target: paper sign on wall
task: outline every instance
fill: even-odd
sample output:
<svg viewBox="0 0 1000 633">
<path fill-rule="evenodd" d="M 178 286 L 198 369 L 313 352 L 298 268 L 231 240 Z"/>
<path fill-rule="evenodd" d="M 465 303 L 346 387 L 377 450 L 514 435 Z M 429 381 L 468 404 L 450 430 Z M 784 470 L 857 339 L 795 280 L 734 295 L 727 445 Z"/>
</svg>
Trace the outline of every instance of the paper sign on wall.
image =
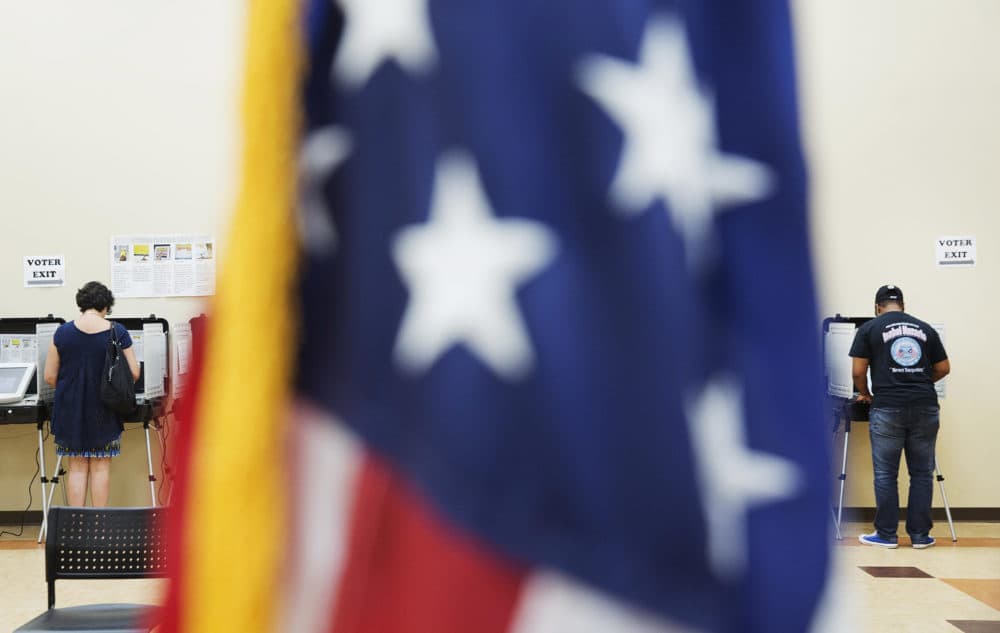
<svg viewBox="0 0 1000 633">
<path fill-rule="evenodd" d="M 45 256 L 24 256 L 24 287 L 56 287 L 64 285 L 65 279 L 65 257 L 61 255 L 49 255 Z"/>
<path fill-rule="evenodd" d="M 936 260 L 938 267 L 970 267 L 975 265 L 976 255 L 976 241 L 974 236 L 945 236 L 937 238 L 935 244 Z"/>
<path fill-rule="evenodd" d="M 202 235 L 151 235 L 147 236 L 112 236 L 110 244 L 111 288 L 117 297 L 164 297 L 213 295 L 215 290 L 215 241 L 213 237 Z"/>
</svg>

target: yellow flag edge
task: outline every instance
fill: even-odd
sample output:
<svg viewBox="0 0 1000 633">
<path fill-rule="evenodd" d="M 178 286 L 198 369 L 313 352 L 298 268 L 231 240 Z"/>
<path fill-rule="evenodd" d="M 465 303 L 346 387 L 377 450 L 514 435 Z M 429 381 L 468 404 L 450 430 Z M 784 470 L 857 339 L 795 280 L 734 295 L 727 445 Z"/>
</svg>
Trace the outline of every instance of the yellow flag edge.
<svg viewBox="0 0 1000 633">
<path fill-rule="evenodd" d="M 183 631 L 265 631 L 274 628 L 278 574 L 287 532 L 285 476 L 285 424 L 295 337 L 293 315 L 297 312 L 293 295 L 297 246 L 293 213 L 297 185 L 296 164 L 302 35 L 298 0 L 252 0 L 249 5 L 241 129 L 243 141 L 240 192 L 212 312 L 192 449 L 186 528 L 187 551 L 182 553 L 181 624 Z"/>
</svg>

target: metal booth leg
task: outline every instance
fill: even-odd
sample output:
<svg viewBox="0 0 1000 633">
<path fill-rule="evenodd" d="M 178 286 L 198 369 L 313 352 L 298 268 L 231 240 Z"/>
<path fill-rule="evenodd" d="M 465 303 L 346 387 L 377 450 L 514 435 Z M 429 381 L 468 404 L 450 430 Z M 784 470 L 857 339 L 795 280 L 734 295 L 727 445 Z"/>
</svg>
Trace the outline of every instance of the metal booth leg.
<svg viewBox="0 0 1000 633">
<path fill-rule="evenodd" d="M 43 513 L 42 524 L 37 542 L 42 543 L 47 526 L 47 516 L 48 512 L 47 501 L 47 486 L 48 480 L 46 476 L 44 448 L 44 437 L 43 432 L 44 422 L 39 422 L 37 426 L 38 432 L 38 450 L 40 470 L 40 475 L 41 497 L 43 508 Z"/>
<path fill-rule="evenodd" d="M 937 463 L 935 457 L 935 468 L 936 478 L 939 484 L 942 498 L 953 542 L 957 542 L 957 537 L 944 486 L 944 478 Z"/>
<path fill-rule="evenodd" d="M 847 475 L 846 471 L 848 452 L 850 429 L 851 422 L 849 416 L 845 416 L 844 421 L 844 439 L 842 459 L 842 468 L 839 476 L 840 484 L 839 498 L 836 519 L 838 540 L 842 540 L 840 529 L 842 521 L 842 512 L 844 503 L 845 491 L 845 487 Z"/>
<path fill-rule="evenodd" d="M 61 465 L 62 455 L 57 455 L 57 461 L 53 473 L 53 475 L 50 479 L 50 484 L 46 502 L 44 505 L 47 509 L 52 507 L 52 499 L 56 486 L 59 482 L 59 478 L 65 473 L 61 470 Z"/>
<path fill-rule="evenodd" d="M 62 455 L 57 455 L 57 461 L 53 472 L 53 476 L 49 479 L 49 483 L 47 495 L 42 499 L 43 507 L 43 519 L 39 534 L 38 543 L 40 543 L 44 540 L 47 533 L 47 517 L 48 511 L 52 506 L 52 497 L 62 474 L 61 465 Z"/>
<path fill-rule="evenodd" d="M 157 503 L 155 487 L 156 478 L 153 471 L 149 430 L 149 423 L 147 420 L 144 425 L 147 459 L 149 484 L 150 488 L 151 502 L 151 506 L 157 506 Z"/>
</svg>

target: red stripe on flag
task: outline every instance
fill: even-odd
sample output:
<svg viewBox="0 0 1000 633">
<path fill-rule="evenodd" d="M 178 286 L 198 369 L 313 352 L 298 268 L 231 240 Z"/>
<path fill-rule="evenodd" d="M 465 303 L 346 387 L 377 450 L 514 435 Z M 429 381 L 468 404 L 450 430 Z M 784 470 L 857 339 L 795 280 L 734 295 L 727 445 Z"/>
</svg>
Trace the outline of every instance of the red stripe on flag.
<svg viewBox="0 0 1000 633">
<path fill-rule="evenodd" d="M 494 554 L 448 525 L 395 473 L 383 463 L 369 456 L 362 467 L 351 520 L 348 555 L 335 606 L 334 633 L 503 633 L 508 628 L 526 576 L 525 568 Z"/>
<path fill-rule="evenodd" d="M 175 456 L 174 470 L 178 474 L 172 484 L 170 495 L 171 504 L 167 517 L 167 530 L 168 574 L 170 578 L 166 591 L 161 626 L 157 630 L 163 633 L 175 633 L 180 630 L 180 611 L 183 607 L 180 600 L 185 571 L 183 563 L 187 539 L 192 537 L 196 531 L 187 527 L 187 515 L 188 489 L 190 485 L 190 470 L 189 465 L 196 428 L 195 411 L 200 392 L 199 387 L 203 370 L 205 346 L 208 326 L 206 317 L 191 320 L 193 348 L 186 392 L 176 403 L 175 417 L 176 431 L 171 440 L 170 453 Z"/>
</svg>

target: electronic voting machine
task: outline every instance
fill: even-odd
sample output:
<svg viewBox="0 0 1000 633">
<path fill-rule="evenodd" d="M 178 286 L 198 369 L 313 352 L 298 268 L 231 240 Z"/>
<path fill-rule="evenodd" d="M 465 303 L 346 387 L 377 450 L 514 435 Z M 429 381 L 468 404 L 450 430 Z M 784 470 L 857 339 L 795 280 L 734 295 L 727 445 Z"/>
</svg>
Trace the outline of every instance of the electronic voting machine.
<svg viewBox="0 0 1000 633">
<path fill-rule="evenodd" d="M 44 382 L 45 359 L 55 331 L 65 320 L 50 316 L 42 318 L 0 318 L 0 424 L 38 424 L 48 419 L 55 390 Z"/>
</svg>

